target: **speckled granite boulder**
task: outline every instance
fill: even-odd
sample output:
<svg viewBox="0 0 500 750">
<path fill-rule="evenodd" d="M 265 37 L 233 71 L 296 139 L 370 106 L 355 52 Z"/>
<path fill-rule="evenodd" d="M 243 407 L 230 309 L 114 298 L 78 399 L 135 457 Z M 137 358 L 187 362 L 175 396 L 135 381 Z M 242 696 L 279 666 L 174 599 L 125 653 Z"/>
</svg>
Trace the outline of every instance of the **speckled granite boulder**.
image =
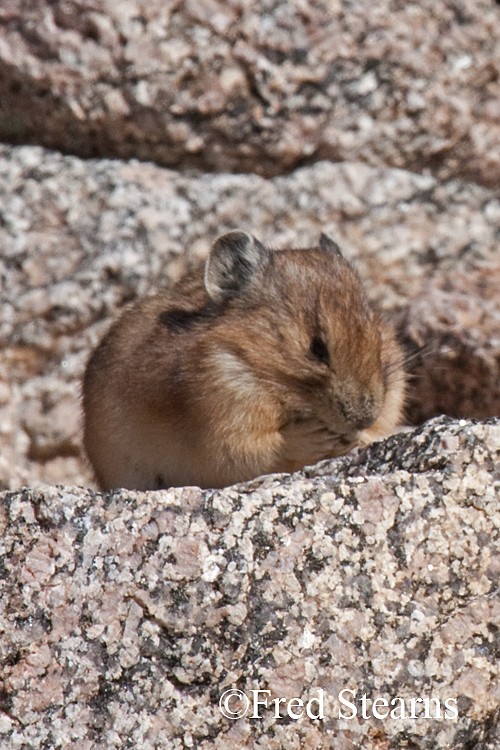
<svg viewBox="0 0 500 750">
<path fill-rule="evenodd" d="M 500 173 L 499 80 L 500 60 L 500 7 L 492 0 L 423 0 L 418 3 L 359 0 L 308 1 L 280 0 L 258 3 L 247 0 L 120 0 L 67 0 L 63 2 L 8 0 L 0 6 L 0 139 L 18 143 L 35 143 L 84 156 L 134 157 L 166 165 L 274 175 L 320 159 L 339 161 L 361 160 L 374 165 L 431 171 L 445 179 L 456 176 L 497 186 Z"/>
<path fill-rule="evenodd" d="M 0 746 L 5 747 L 67 747 L 77 750 L 122 747 L 213 750 L 330 748 L 335 750 L 396 748 L 478 750 L 498 747 L 500 692 L 499 634 L 500 420 L 473 424 L 441 419 L 411 433 L 398 435 L 347 458 L 324 463 L 296 475 L 269 477 L 215 493 L 189 488 L 145 494 L 118 491 L 105 496 L 74 488 L 51 488 L 4 493 L 1 506 L 1 680 Z M 257 689 L 259 701 L 282 699 L 275 718 L 275 705 L 257 705 L 258 717 L 224 718 L 219 707 L 220 697 L 235 688 L 252 700 Z M 226 696 L 221 705 L 233 712 L 246 708 L 246 699 Z"/>
<path fill-rule="evenodd" d="M 407 416 L 415 422 L 445 411 L 453 415 L 483 417 L 500 414 L 500 322 L 498 237 L 500 233 L 500 201 L 493 190 L 454 181 L 442 183 L 432 177 L 395 169 L 380 169 L 357 163 L 320 163 L 268 181 L 255 175 L 184 175 L 149 164 L 83 160 L 51 153 L 38 147 L 0 147 L 0 276 L 2 287 L 0 311 L 0 489 L 47 483 L 91 485 L 92 479 L 80 450 L 79 382 L 88 353 L 126 301 L 175 279 L 189 263 L 203 257 L 218 234 L 240 226 L 269 244 L 295 246 L 316 243 L 321 230 L 334 236 L 357 266 L 372 299 L 387 313 L 396 313 L 410 354 L 427 346 L 427 356 L 411 363 L 415 374 Z"/>
</svg>

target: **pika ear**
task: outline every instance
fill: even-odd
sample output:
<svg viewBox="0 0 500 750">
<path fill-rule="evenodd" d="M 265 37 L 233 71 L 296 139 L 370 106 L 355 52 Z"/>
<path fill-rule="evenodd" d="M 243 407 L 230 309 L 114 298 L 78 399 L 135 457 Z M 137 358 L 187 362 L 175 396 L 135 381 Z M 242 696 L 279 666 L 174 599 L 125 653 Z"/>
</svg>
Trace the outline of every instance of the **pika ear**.
<svg viewBox="0 0 500 750">
<path fill-rule="evenodd" d="M 319 245 L 320 249 L 330 254 L 338 256 L 342 256 L 341 250 L 337 243 L 325 234 L 321 233 L 319 241 Z"/>
<path fill-rule="evenodd" d="M 237 230 L 228 233 L 217 239 L 212 248 L 206 262 L 204 279 L 207 291 L 211 299 L 219 303 L 240 293 L 249 285 L 256 273 L 263 265 L 268 256 L 268 252 L 262 244 L 248 233 Z"/>
</svg>

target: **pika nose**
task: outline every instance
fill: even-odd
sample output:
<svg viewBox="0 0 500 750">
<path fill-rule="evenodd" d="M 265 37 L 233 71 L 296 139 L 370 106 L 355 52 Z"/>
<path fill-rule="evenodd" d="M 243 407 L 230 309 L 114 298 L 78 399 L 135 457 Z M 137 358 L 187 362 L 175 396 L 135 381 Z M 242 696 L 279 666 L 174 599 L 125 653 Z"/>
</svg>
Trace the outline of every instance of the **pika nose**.
<svg viewBox="0 0 500 750">
<path fill-rule="evenodd" d="M 357 399 L 349 400 L 339 400 L 338 404 L 343 417 L 350 427 L 360 431 L 368 428 L 373 425 L 378 415 L 380 408 L 376 405 L 374 397 L 364 395 Z"/>
<path fill-rule="evenodd" d="M 363 430 L 368 428 L 372 426 L 376 419 L 376 417 L 371 415 L 367 416 L 359 416 L 351 421 L 352 425 L 358 430 Z"/>
</svg>

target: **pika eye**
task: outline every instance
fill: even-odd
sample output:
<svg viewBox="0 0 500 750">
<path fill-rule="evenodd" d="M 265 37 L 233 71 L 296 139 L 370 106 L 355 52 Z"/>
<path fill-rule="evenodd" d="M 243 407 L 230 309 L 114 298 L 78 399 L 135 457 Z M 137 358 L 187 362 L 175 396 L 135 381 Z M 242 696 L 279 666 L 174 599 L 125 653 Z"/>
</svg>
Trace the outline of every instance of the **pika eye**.
<svg viewBox="0 0 500 750">
<path fill-rule="evenodd" d="M 327 345 L 320 336 L 314 336 L 311 341 L 310 348 L 310 352 L 316 359 L 324 364 L 329 365 L 330 361 L 330 357 Z"/>
</svg>

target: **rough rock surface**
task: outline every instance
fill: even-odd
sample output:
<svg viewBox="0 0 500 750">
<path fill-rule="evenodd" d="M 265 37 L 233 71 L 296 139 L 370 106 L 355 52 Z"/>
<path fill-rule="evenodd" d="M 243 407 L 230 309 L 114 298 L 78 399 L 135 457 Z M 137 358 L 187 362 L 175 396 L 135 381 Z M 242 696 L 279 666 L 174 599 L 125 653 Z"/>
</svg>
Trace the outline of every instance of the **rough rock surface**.
<svg viewBox="0 0 500 750">
<path fill-rule="evenodd" d="M 498 747 L 500 699 L 499 635 L 500 631 L 500 420 L 474 424 L 441 418 L 411 433 L 397 435 L 346 458 L 324 463 L 298 474 L 272 476 L 220 492 L 189 488 L 143 494 L 120 491 L 104 495 L 73 488 L 50 488 L 3 493 L 1 507 L 0 644 L 3 688 L 1 696 L 0 741 L 5 748 L 67 747 L 76 750 L 117 747 L 222 749 L 393 748 L 476 750 Z M 261 718 L 224 719 L 218 706 L 220 696 L 231 687 L 244 691 L 270 689 L 272 699 L 282 698 L 280 718 L 274 718 L 274 707 L 260 709 Z M 289 699 L 317 697 L 324 690 L 324 719 L 289 718 L 301 709 Z M 352 712 L 337 699 L 342 689 L 356 690 L 358 711 L 366 693 L 366 718 L 339 719 L 339 708 L 347 718 Z M 399 710 L 393 718 L 373 719 L 374 699 L 396 700 Z M 441 719 L 433 702 L 425 719 L 422 706 L 411 719 L 411 698 L 440 700 Z"/>
<path fill-rule="evenodd" d="M 482 418 L 500 414 L 500 309 L 498 293 L 500 286 L 500 258 L 493 258 L 498 246 L 490 259 L 478 263 L 460 263 L 448 271 L 438 271 L 413 300 L 403 314 L 400 328 L 410 350 L 423 345 L 426 353 L 414 363 L 413 370 L 415 376 L 411 388 L 411 404 L 408 411 L 414 423 L 440 413 L 456 416 Z"/>
<path fill-rule="evenodd" d="M 0 312 L 0 488 L 49 483 L 90 484 L 92 478 L 80 455 L 79 382 L 88 353 L 109 324 L 113 315 L 128 301 L 177 277 L 187 264 L 203 257 L 218 234 L 240 226 L 267 243 L 301 245 L 316 243 L 321 230 L 334 236 L 357 266 L 372 299 L 387 313 L 397 312 L 409 353 L 427 347 L 427 355 L 413 363 L 415 378 L 407 416 L 416 421 L 444 412 L 457 416 L 482 417 L 500 414 L 500 322 L 498 237 L 500 233 L 500 200 L 492 190 L 456 181 L 441 184 L 436 178 L 395 169 L 380 169 L 357 163 L 334 164 L 323 162 L 268 181 L 255 175 L 184 175 L 149 164 L 82 160 L 31 147 L 0 147 L 0 277 L 3 291 Z"/>
<path fill-rule="evenodd" d="M 492 0 L 423 0 L 419 3 L 360 0 L 268 0 L 258 3 L 247 0 L 120 0 L 64 0 L 6 0 L 0 7 L 0 138 L 15 143 L 35 143 L 84 156 L 134 157 L 169 166 L 279 174 L 318 159 L 358 161 L 419 171 L 426 167 L 445 180 L 454 175 L 496 186 L 500 175 L 499 75 L 500 67 L 500 7 Z"/>
</svg>

